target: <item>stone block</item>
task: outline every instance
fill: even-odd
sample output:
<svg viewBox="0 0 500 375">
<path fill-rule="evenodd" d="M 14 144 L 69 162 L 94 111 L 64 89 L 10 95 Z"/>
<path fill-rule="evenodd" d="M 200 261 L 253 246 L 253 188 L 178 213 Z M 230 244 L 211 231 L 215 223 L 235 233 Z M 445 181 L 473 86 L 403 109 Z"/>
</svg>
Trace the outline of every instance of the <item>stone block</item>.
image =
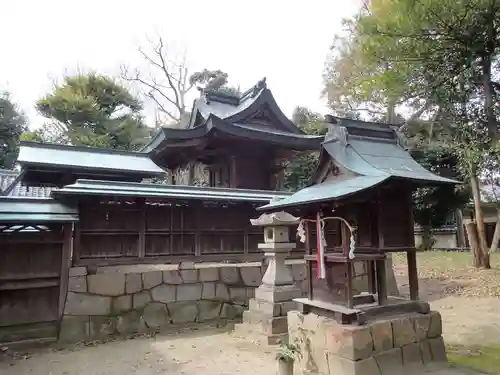
<svg viewBox="0 0 500 375">
<path fill-rule="evenodd" d="M 69 277 L 68 282 L 68 291 L 73 292 L 78 292 L 83 293 L 87 292 L 87 283 L 86 276 L 77 276 L 73 277 Z"/>
<path fill-rule="evenodd" d="M 198 304 L 198 321 L 201 322 L 209 320 L 218 318 L 220 315 L 222 307 L 222 303 L 218 301 L 200 301 Z"/>
<path fill-rule="evenodd" d="M 222 308 L 221 313 L 221 317 L 225 318 L 230 320 L 239 319 L 242 317 L 244 312 L 247 311 L 244 306 L 240 305 L 234 305 L 226 303 L 225 303 Z"/>
<path fill-rule="evenodd" d="M 444 342 L 442 337 L 438 337 L 436 338 L 428 339 L 432 360 L 438 362 L 447 362 L 446 350 Z"/>
<path fill-rule="evenodd" d="M 134 309 L 138 309 L 142 308 L 150 302 L 152 298 L 149 291 L 143 291 L 133 295 L 133 307 Z"/>
<path fill-rule="evenodd" d="M 275 303 L 282 302 L 290 301 L 301 296 L 301 291 L 294 285 L 275 286 L 273 287 L 265 285 L 260 285 L 255 291 L 255 298 L 266 301 Z"/>
<path fill-rule="evenodd" d="M 156 302 L 152 302 L 145 307 L 143 311 L 143 318 L 145 323 L 148 328 L 157 330 L 164 327 L 170 323 L 169 315 L 165 304 Z"/>
<path fill-rule="evenodd" d="M 126 274 L 126 293 L 129 294 L 137 293 L 143 289 L 142 284 L 142 279 L 141 274 L 137 273 L 130 273 Z"/>
<path fill-rule="evenodd" d="M 390 321 L 381 321 L 375 322 L 371 325 L 371 330 L 373 341 L 374 347 L 374 351 L 377 353 L 384 351 L 389 350 L 393 348 L 393 335 L 392 326 Z"/>
<path fill-rule="evenodd" d="M 165 303 L 174 302 L 176 299 L 176 286 L 168 285 L 159 285 L 151 290 L 151 294 L 153 301 L 155 301 Z"/>
<path fill-rule="evenodd" d="M 178 269 L 181 270 L 190 270 L 195 269 L 195 263 L 192 261 L 181 261 L 178 266 Z"/>
<path fill-rule="evenodd" d="M 115 314 L 120 314 L 129 310 L 132 308 L 132 296 L 130 295 L 125 295 L 114 298 L 112 302 L 112 313 Z"/>
<path fill-rule="evenodd" d="M 201 299 L 202 293 L 202 284 L 182 284 L 184 285 L 179 285 L 177 288 L 177 301 L 181 302 L 184 301 L 197 301 Z"/>
<path fill-rule="evenodd" d="M 68 292 L 67 295 L 65 307 L 65 315 L 109 315 L 111 311 L 111 297 L 92 295 L 81 293 Z"/>
<path fill-rule="evenodd" d="M 343 326 L 332 322 L 326 325 L 325 333 L 326 339 L 326 350 L 331 353 L 335 354 L 348 359 L 356 361 L 370 357 L 373 353 L 373 342 L 369 325 L 357 327 Z"/>
<path fill-rule="evenodd" d="M 216 296 L 215 282 L 205 282 L 203 283 L 202 284 L 202 299 L 205 300 L 214 300 Z"/>
<path fill-rule="evenodd" d="M 152 288 L 161 284 L 163 280 L 162 271 L 151 271 L 147 272 L 144 272 L 142 275 L 143 288 L 146 289 L 152 289 Z"/>
<path fill-rule="evenodd" d="M 87 278 L 88 291 L 89 293 L 107 296 L 117 296 L 125 294 L 125 274 L 120 272 L 115 272 L 111 273 L 105 273 L 92 275 L 88 275 Z"/>
<path fill-rule="evenodd" d="M 283 316 L 281 317 L 273 317 L 266 319 L 262 321 L 263 325 L 263 333 L 264 333 L 268 335 L 286 333 L 288 332 L 287 316 Z"/>
<path fill-rule="evenodd" d="M 330 375 L 381 375 L 376 360 L 372 357 L 362 360 L 354 361 L 328 353 L 327 355 L 328 363 L 328 370 Z M 394 373 L 393 375 L 399 375 L 399 373 Z"/>
<path fill-rule="evenodd" d="M 280 315 L 285 316 L 286 316 L 289 311 L 292 311 L 297 309 L 297 303 L 293 301 L 285 301 L 280 304 L 281 306 L 281 310 Z"/>
<path fill-rule="evenodd" d="M 402 352 L 401 348 L 393 348 L 393 349 L 379 353 L 375 355 L 375 359 L 378 365 L 381 375 L 389 375 L 404 374 L 403 364 L 402 359 Z"/>
<path fill-rule="evenodd" d="M 407 316 L 402 317 L 391 321 L 392 325 L 393 333 L 393 343 L 395 348 L 401 347 L 403 346 L 417 341 L 417 339 L 414 326 L 413 325 L 411 317 Z"/>
<path fill-rule="evenodd" d="M 412 318 L 415 331 L 417 339 L 417 341 L 419 341 L 427 339 L 431 318 L 431 314 L 418 314 Z"/>
<path fill-rule="evenodd" d="M 429 339 L 436 338 L 440 337 L 442 334 L 442 320 L 441 315 L 439 312 L 435 311 L 431 311 L 430 314 L 430 322 L 427 336 Z"/>
<path fill-rule="evenodd" d="M 303 263 L 299 264 L 292 264 L 291 267 L 291 271 L 295 282 L 299 282 L 305 280 L 306 278 L 306 268 L 305 264 L 301 264 Z"/>
<path fill-rule="evenodd" d="M 240 272 L 243 283 L 243 285 L 256 287 L 260 285 L 262 280 L 262 276 L 260 267 L 256 266 L 252 267 L 242 267 L 240 268 Z"/>
<path fill-rule="evenodd" d="M 230 300 L 228 287 L 224 284 L 220 283 L 217 283 L 216 286 L 216 299 L 225 301 L 229 301 Z"/>
<path fill-rule="evenodd" d="M 248 304 L 248 302 L 246 292 L 246 288 L 236 287 L 230 287 L 229 290 L 230 299 L 233 303 L 238 304 L 244 304 L 242 305 Z"/>
<path fill-rule="evenodd" d="M 198 282 L 198 270 L 196 269 L 191 269 L 187 270 L 181 270 L 179 271 L 182 281 L 187 284 L 190 283 L 194 283 Z"/>
<path fill-rule="evenodd" d="M 174 324 L 195 322 L 198 315 L 198 311 L 197 302 L 193 301 L 188 302 L 176 302 L 167 304 L 167 308 L 172 321 Z"/>
<path fill-rule="evenodd" d="M 432 361 L 432 357 L 430 349 L 429 341 L 428 340 L 424 340 L 424 341 L 419 342 L 419 344 L 422 360 L 424 364 L 427 364 L 431 362 Z"/>
<path fill-rule="evenodd" d="M 198 270 L 199 272 L 199 280 L 202 282 L 214 282 L 219 280 L 219 272 L 217 267 L 212 267 L 208 268 L 202 268 Z"/>
<path fill-rule="evenodd" d="M 220 279 L 224 284 L 233 286 L 236 285 L 241 285 L 240 275 L 239 272 L 239 268 L 235 267 L 221 267 L 220 270 Z"/>
<path fill-rule="evenodd" d="M 277 317 L 283 315 L 287 315 L 285 314 L 281 314 L 281 304 L 276 304 L 265 301 L 262 301 L 254 299 L 250 299 L 249 302 L 249 311 L 254 311 L 264 315 L 266 315 L 270 317 Z"/>
<path fill-rule="evenodd" d="M 402 354 L 403 364 L 405 367 L 408 366 L 420 366 L 424 363 L 422 363 L 422 358 L 420 348 L 420 343 L 411 343 L 407 345 L 406 345 L 401 348 L 402 350 Z"/>
<path fill-rule="evenodd" d="M 116 323 L 116 329 L 118 333 L 123 334 L 127 334 L 142 333 L 147 332 L 147 328 L 145 324 L 144 320 L 139 311 L 131 311 L 118 317 Z"/>
<path fill-rule="evenodd" d="M 59 340 L 63 342 L 76 342 L 81 341 L 88 340 L 90 332 L 89 316 L 63 316 L 62 318 L 59 336 Z"/>
<path fill-rule="evenodd" d="M 69 269 L 69 277 L 86 276 L 87 274 L 87 268 L 85 267 L 72 267 L 70 268 Z"/>
<path fill-rule="evenodd" d="M 92 316 L 90 318 L 90 334 L 91 338 L 96 339 L 102 339 L 111 336 L 115 333 L 116 318 L 112 317 Z"/>
<path fill-rule="evenodd" d="M 167 284 L 169 284 L 178 285 L 183 283 L 182 279 L 179 273 L 179 271 L 175 270 L 166 270 L 164 271 L 163 272 L 163 282 Z"/>
</svg>

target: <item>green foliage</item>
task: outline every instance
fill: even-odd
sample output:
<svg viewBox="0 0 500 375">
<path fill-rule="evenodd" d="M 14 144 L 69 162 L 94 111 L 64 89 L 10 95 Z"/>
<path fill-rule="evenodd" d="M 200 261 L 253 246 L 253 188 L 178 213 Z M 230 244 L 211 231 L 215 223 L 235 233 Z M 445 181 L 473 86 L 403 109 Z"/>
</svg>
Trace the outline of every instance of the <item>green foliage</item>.
<svg viewBox="0 0 500 375">
<path fill-rule="evenodd" d="M 27 120 L 21 111 L 16 106 L 7 92 L 0 95 L 0 168 L 4 168 L 9 169 L 13 167 L 17 156 L 20 135 L 27 129 Z"/>
<path fill-rule="evenodd" d="M 66 77 L 61 85 L 56 85 L 51 93 L 40 99 L 36 104 L 37 110 L 44 116 L 54 121 L 45 126 L 46 132 L 40 132 L 27 136 L 36 138 L 57 140 L 62 143 L 70 143 L 74 145 L 84 145 L 108 148 L 134 150 L 146 143 L 150 135 L 150 130 L 143 123 L 140 113 L 142 106 L 141 102 L 122 86 L 109 77 L 92 73 Z"/>
<path fill-rule="evenodd" d="M 317 152 L 308 152 L 297 155 L 286 167 L 285 172 L 285 179 L 284 186 L 286 190 L 293 191 L 299 190 L 307 186 L 317 166 L 319 153 Z M 324 136 L 328 130 L 327 126 L 322 119 L 320 114 L 312 112 L 308 109 L 303 107 L 297 107 L 294 111 L 292 118 L 295 124 L 306 134 Z"/>
</svg>

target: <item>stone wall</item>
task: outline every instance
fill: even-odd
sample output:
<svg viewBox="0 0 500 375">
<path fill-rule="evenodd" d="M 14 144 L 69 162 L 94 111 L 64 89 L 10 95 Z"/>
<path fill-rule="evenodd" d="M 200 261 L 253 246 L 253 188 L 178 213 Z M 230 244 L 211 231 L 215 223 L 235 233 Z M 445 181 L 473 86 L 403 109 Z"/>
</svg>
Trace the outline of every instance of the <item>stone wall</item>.
<svg viewBox="0 0 500 375">
<path fill-rule="evenodd" d="M 259 263 L 248 263 L 236 265 L 193 265 L 179 269 L 170 265 L 154 266 L 142 266 L 102 267 L 92 272 L 83 266 L 70 269 L 67 297 L 61 324 L 59 339 L 63 341 L 74 341 L 100 339 L 113 335 L 138 333 L 167 328 L 169 325 L 211 321 L 220 319 L 227 320 L 239 319 L 248 305 L 248 300 L 254 296 L 254 289 L 260 285 L 265 268 Z M 295 283 L 305 292 L 305 269 L 303 261 L 290 263 Z"/>
<path fill-rule="evenodd" d="M 302 341 L 301 347 L 303 358 L 296 365 L 300 371 L 329 375 L 389 375 L 409 373 L 420 373 L 426 366 L 433 364 L 446 363 L 446 357 L 445 348 L 442 336 L 442 326 L 441 315 L 437 312 L 432 311 L 427 314 L 408 314 L 392 317 L 386 316 L 382 319 L 370 322 L 362 326 L 340 325 L 332 319 L 317 315 L 312 313 L 304 315 L 296 311 L 290 311 L 288 315 L 289 338 L 292 342 L 298 338 Z"/>
<path fill-rule="evenodd" d="M 258 262 L 237 264 L 203 264 L 186 263 L 179 269 L 178 265 L 141 265 L 102 267 L 95 269 L 83 267 L 75 267 L 70 269 L 67 295 L 59 335 L 61 341 L 75 341 L 101 339 L 107 336 L 131 334 L 164 329 L 171 325 L 218 320 L 239 320 L 261 282 L 266 266 Z M 295 282 L 304 294 L 307 288 L 304 260 L 291 260 L 287 262 L 291 268 Z M 356 262 L 354 289 L 360 291 L 366 291 L 367 285 L 366 266 L 361 262 Z M 388 272 L 389 290 L 392 295 L 398 294 L 393 272 Z"/>
</svg>

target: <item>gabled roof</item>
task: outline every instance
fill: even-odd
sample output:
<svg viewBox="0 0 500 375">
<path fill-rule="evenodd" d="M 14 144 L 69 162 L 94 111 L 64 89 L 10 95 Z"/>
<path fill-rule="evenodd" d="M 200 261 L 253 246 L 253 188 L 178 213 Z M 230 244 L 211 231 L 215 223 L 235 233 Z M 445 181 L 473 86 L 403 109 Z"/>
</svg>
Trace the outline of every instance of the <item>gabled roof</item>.
<svg viewBox="0 0 500 375">
<path fill-rule="evenodd" d="M 63 196 L 74 195 L 83 196 L 87 195 L 110 196 L 142 197 L 147 198 L 167 198 L 184 200 L 188 199 L 193 200 L 198 200 L 213 201 L 217 200 L 226 201 L 244 201 L 260 203 L 266 203 L 276 198 L 282 198 L 292 195 L 288 192 L 282 192 L 246 189 L 218 188 L 209 188 L 193 186 L 153 184 L 122 182 L 99 181 L 89 180 L 79 180 L 74 184 L 52 191 L 54 196 Z"/>
<path fill-rule="evenodd" d="M 202 96 L 194 102 L 188 127 L 184 129 L 163 128 L 153 139 L 150 143 L 143 148 L 142 152 L 158 154 L 166 148 L 174 148 L 198 146 L 200 139 L 205 138 L 216 128 L 222 133 L 241 139 L 251 140 L 278 145 L 284 148 L 300 151 L 305 150 L 318 150 L 322 141 L 322 137 L 306 135 L 288 119 L 278 106 L 271 92 L 267 87 L 264 79 L 252 88 L 240 96 L 236 96 L 214 91 L 202 91 Z"/>
<path fill-rule="evenodd" d="M 43 175 L 42 181 L 46 179 L 57 184 L 61 176 L 71 176 L 75 179 L 85 177 L 133 180 L 138 181 L 145 178 L 163 175 L 164 171 L 159 167 L 145 153 L 131 152 L 99 148 L 49 144 L 43 144 L 28 142 L 21 142 L 18 162 L 26 173 L 22 181 L 31 181 L 31 177 L 36 174 L 36 178 L 32 178 L 35 183 Z"/>
<path fill-rule="evenodd" d="M 234 123 L 251 121 L 251 116 L 264 109 L 268 110 L 270 114 L 274 117 L 276 121 L 275 125 L 284 131 L 299 134 L 304 133 L 290 121 L 278 106 L 271 91 L 267 88 L 266 79 L 264 78 L 255 85 L 240 96 L 231 95 L 221 92 L 208 90 L 202 91 L 202 96 L 194 102 L 192 114 L 189 125 L 191 128 L 197 126 L 212 115 L 228 121 Z"/>
<path fill-rule="evenodd" d="M 384 124 L 347 119 L 335 118 L 337 123 L 330 126 L 330 131 L 325 137 L 322 148 L 335 162 L 344 168 L 358 175 L 396 177 L 423 183 L 450 183 L 455 184 L 459 182 L 439 176 L 427 170 L 412 158 L 409 152 L 403 148 L 402 143 L 394 127 Z"/>
<path fill-rule="evenodd" d="M 329 121 L 333 122 L 322 145 L 321 158 L 329 158 L 337 165 L 350 172 L 347 178 L 322 182 L 303 189 L 288 198 L 274 202 L 257 209 L 260 210 L 276 210 L 288 207 L 337 200 L 377 186 L 390 179 L 403 179 L 426 185 L 447 184 L 456 184 L 460 182 L 439 176 L 427 170 L 415 161 L 407 151 L 403 149 L 400 139 L 394 128 L 389 125 L 329 117 Z"/>
</svg>

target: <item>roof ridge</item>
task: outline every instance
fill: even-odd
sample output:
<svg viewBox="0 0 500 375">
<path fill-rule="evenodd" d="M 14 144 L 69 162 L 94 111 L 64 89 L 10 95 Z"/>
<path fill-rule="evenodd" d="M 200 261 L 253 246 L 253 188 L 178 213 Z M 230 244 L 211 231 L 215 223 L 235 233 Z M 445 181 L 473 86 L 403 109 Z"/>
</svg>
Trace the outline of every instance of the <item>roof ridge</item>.
<svg viewBox="0 0 500 375">
<path fill-rule="evenodd" d="M 44 148 L 54 150 L 76 151 L 79 152 L 88 152 L 106 154 L 113 154 L 131 156 L 144 157 L 148 157 L 147 153 L 139 151 L 134 151 L 114 149 L 97 147 L 89 146 L 80 146 L 60 144 L 50 143 L 44 143 L 25 141 L 20 141 L 20 146 L 36 148 Z"/>
</svg>

